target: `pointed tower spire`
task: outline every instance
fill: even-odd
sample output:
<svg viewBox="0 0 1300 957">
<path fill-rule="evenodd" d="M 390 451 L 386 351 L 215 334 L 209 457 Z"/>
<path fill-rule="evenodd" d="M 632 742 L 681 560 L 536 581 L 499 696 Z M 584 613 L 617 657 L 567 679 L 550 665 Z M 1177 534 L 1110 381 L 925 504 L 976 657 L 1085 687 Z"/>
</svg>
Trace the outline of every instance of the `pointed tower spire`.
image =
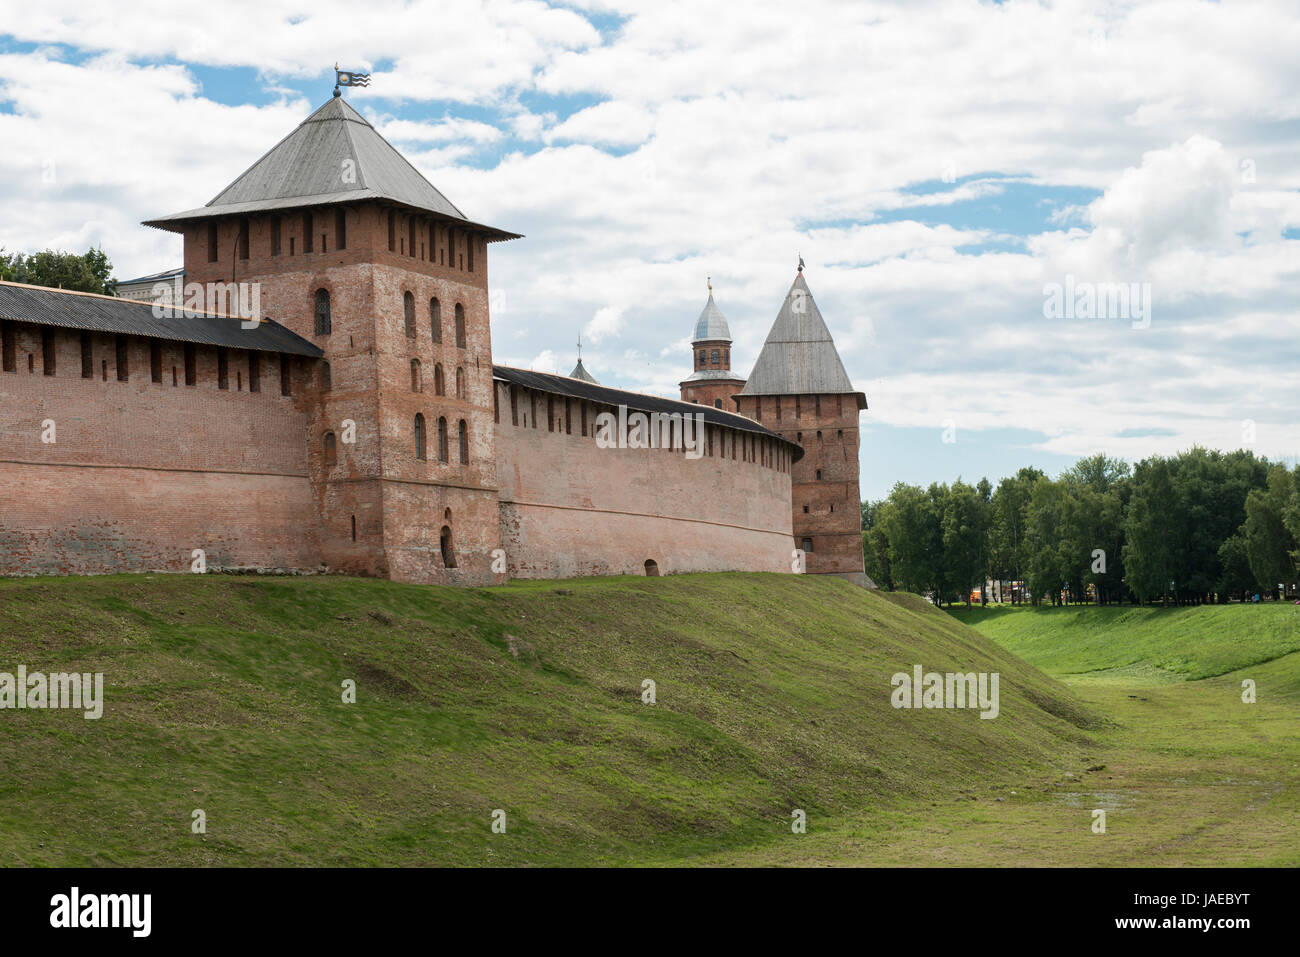
<svg viewBox="0 0 1300 957">
<path fill-rule="evenodd" d="M 800 256 L 797 273 L 746 384 L 736 401 L 739 412 L 803 446 L 806 455 L 791 465 L 793 545 L 804 554 L 806 573 L 834 575 L 868 587 L 875 587 L 865 573 L 862 549 L 859 472 L 859 413 L 867 405 L 865 395 L 855 389 L 845 371 L 829 331 L 803 275 L 803 260 Z"/>
<path fill-rule="evenodd" d="M 570 378 L 579 379 L 594 384 L 599 384 L 584 366 L 581 355 L 581 333 L 579 332 L 577 344 L 578 352 L 577 364 L 570 374 Z"/>
<path fill-rule="evenodd" d="M 856 390 L 846 373 L 831 336 L 803 275 L 799 271 L 786 297 L 745 386 L 743 395 L 814 395 L 842 394 L 854 396 L 858 409 L 867 408 L 865 396 Z"/>
</svg>

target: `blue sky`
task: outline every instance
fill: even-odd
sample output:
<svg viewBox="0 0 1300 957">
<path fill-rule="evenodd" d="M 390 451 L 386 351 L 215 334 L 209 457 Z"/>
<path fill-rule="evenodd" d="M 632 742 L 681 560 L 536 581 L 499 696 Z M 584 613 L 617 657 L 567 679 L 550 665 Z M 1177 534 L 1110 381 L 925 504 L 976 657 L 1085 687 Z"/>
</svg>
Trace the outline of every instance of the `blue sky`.
<svg viewBox="0 0 1300 957">
<path fill-rule="evenodd" d="M 1300 109 L 1294 101 L 1300 24 L 1288 3 L 971 2 L 754 4 L 512 0 L 355 4 L 236 3 L 191 12 L 150 0 L 101 9 L 55 0 L 34 8 L 0 0 L 0 141 L 25 145 L 0 154 L 0 246 L 10 249 L 105 247 L 123 278 L 179 263 L 176 238 L 137 225 L 143 218 L 203 204 L 331 94 L 334 64 L 373 73 L 373 85 L 347 95 L 467 216 L 527 235 L 491 250 L 493 349 L 497 361 L 569 372 L 581 333 L 586 363 L 603 383 L 673 396 L 690 367 L 688 336 L 705 299 L 708 275 L 734 334 L 734 366 L 747 373 L 803 256 L 807 278 L 851 376 L 871 404 L 863 415 L 862 494 L 880 498 L 896 482 L 996 479 L 1030 463 L 1053 473 L 1096 451 L 1133 459 L 1201 444 L 1286 458 L 1300 453 L 1300 330 L 1295 309 L 1300 283 Z M 1043 309 L 1048 287 L 1068 281 L 1071 287 L 1149 289 L 1150 322 L 1114 315 L 1050 318 Z"/>
</svg>

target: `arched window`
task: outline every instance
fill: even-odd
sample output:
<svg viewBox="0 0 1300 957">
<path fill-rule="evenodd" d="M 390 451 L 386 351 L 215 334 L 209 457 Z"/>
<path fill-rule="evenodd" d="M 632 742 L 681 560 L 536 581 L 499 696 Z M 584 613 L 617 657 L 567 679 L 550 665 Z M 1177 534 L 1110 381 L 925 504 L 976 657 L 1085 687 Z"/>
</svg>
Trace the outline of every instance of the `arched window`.
<svg viewBox="0 0 1300 957">
<path fill-rule="evenodd" d="M 722 403 L 721 399 L 714 399 L 714 407 L 720 409 L 722 408 Z"/>
<path fill-rule="evenodd" d="M 332 387 L 332 373 L 329 361 L 322 361 L 320 371 L 321 391 L 329 391 Z"/>
<path fill-rule="evenodd" d="M 330 293 L 325 289 L 321 288 L 315 292 L 315 335 L 330 335 L 332 326 L 330 300 Z"/>
<path fill-rule="evenodd" d="M 468 429 L 466 421 L 462 419 L 458 424 L 459 462 L 463 465 L 468 464 L 469 459 L 468 446 Z"/>
<path fill-rule="evenodd" d="M 396 250 L 395 225 L 395 212 L 389 209 L 387 220 L 387 238 L 388 250 L 391 252 Z"/>
<path fill-rule="evenodd" d="M 422 392 L 422 386 L 421 365 L 418 359 L 413 358 L 410 365 L 411 379 L 411 391 L 417 393 Z"/>
<path fill-rule="evenodd" d="M 443 370 L 440 363 L 435 363 L 434 375 L 435 395 L 440 396 L 445 395 L 445 384 Z"/>
<path fill-rule="evenodd" d="M 431 333 L 431 341 L 436 344 L 442 344 L 441 310 L 440 301 L 435 297 L 430 299 L 429 304 L 430 327 Z"/>
<path fill-rule="evenodd" d="M 323 438 L 323 464 L 327 467 L 334 466 L 337 462 L 336 438 L 334 432 L 326 432 Z"/>
<path fill-rule="evenodd" d="M 466 377 L 463 368 L 457 368 L 456 373 L 456 397 L 459 399 L 467 399 Z"/>
<path fill-rule="evenodd" d="M 448 462 L 448 448 L 447 421 L 445 417 L 440 417 L 438 421 L 438 461 L 444 463 Z"/>
<path fill-rule="evenodd" d="M 718 365 L 721 360 L 720 350 L 715 348 L 716 349 L 711 350 L 710 360 L 712 365 Z"/>
<path fill-rule="evenodd" d="M 445 568 L 453 568 L 457 567 L 454 555 L 452 540 L 452 535 L 450 527 L 445 525 L 441 528 L 440 535 L 440 547 L 443 563 Z"/>
<path fill-rule="evenodd" d="M 457 303 L 455 307 L 455 326 L 456 344 L 458 348 L 466 348 L 465 318 L 464 309 L 463 304 Z"/>
<path fill-rule="evenodd" d="M 405 335 L 409 338 L 414 338 L 416 335 L 416 328 L 414 298 L 411 292 L 408 291 L 403 294 L 403 303 L 405 330 Z"/>
<path fill-rule="evenodd" d="M 415 438 L 415 454 L 417 460 L 426 460 L 425 421 L 424 416 L 420 413 L 416 413 L 414 424 Z"/>
<path fill-rule="evenodd" d="M 700 350 L 699 357 L 699 362 L 701 366 L 706 364 L 706 350 Z"/>
</svg>

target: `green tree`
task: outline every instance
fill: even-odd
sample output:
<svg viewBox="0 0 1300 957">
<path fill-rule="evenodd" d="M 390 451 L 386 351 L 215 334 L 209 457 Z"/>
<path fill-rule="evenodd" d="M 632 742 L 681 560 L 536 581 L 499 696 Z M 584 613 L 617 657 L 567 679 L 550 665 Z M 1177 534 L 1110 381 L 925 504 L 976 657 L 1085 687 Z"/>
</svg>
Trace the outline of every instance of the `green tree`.
<svg viewBox="0 0 1300 957">
<path fill-rule="evenodd" d="M 888 501 L 862 502 L 862 534 L 865 572 L 879 588 L 886 590 L 894 590 L 894 583 L 890 567 L 888 538 L 885 532 L 883 517 L 884 511 L 890 507 Z"/>
<path fill-rule="evenodd" d="M 1295 484 L 1291 474 L 1281 465 L 1275 465 L 1269 470 L 1266 488 L 1251 490 L 1246 501 L 1246 518 L 1243 528 L 1248 559 L 1257 584 L 1271 591 L 1276 590 L 1279 584 L 1294 581 L 1296 576 L 1296 541 L 1288 529 L 1285 518 L 1289 513 L 1295 491 Z"/>
<path fill-rule="evenodd" d="M 891 491 L 887 507 L 881 511 L 880 522 L 887 540 L 890 572 L 896 587 L 921 594 L 934 593 L 937 602 L 942 597 L 943 581 L 941 565 L 943 556 L 941 514 L 936 504 L 933 484 L 929 491 L 899 482 Z"/>
<path fill-rule="evenodd" d="M 1256 587 L 1256 580 L 1250 565 L 1248 550 L 1244 531 L 1239 531 L 1223 542 L 1218 551 L 1220 576 L 1216 584 L 1216 591 L 1225 596 L 1234 595 L 1244 600 Z"/>
<path fill-rule="evenodd" d="M 1063 590 L 1068 583 L 1077 583 L 1081 572 L 1077 560 L 1078 546 L 1068 538 L 1068 517 L 1070 513 L 1069 486 L 1064 480 L 1054 481 L 1044 476 L 1034 482 L 1026 515 L 1026 537 L 1028 554 L 1026 578 L 1032 599 L 1035 604 L 1045 595 L 1050 597 L 1053 605 L 1058 604 Z"/>
<path fill-rule="evenodd" d="M 1300 567 L 1300 465 L 1297 465 L 1292 474 L 1292 491 L 1288 503 L 1283 512 L 1283 523 L 1292 540 L 1295 547 L 1291 554 L 1292 559 L 1296 566 Z"/>
<path fill-rule="evenodd" d="M 1062 533 L 1070 565 L 1076 570 L 1066 576 L 1073 589 L 1077 584 L 1077 598 L 1083 600 L 1088 585 L 1092 585 L 1099 605 L 1122 596 L 1123 589 L 1122 549 L 1124 540 L 1124 507 L 1128 496 L 1130 477 L 1128 463 L 1099 454 L 1079 461 L 1061 477 L 1064 487 L 1064 527 Z"/>
<path fill-rule="evenodd" d="M 943 548 L 944 581 L 965 601 L 971 589 L 978 584 L 982 593 L 984 577 L 987 567 L 987 543 L 989 520 L 989 505 L 981 490 L 964 483 L 960 478 L 945 490 L 941 502 L 941 529 Z"/>
<path fill-rule="evenodd" d="M 992 494 L 990 504 L 989 564 L 993 577 L 1000 580 L 1025 580 L 1029 553 L 1026 532 L 1027 511 L 1034 483 L 1043 476 L 1043 472 L 1031 467 L 1019 469 L 1016 476 L 1002 479 Z"/>
<path fill-rule="evenodd" d="M 108 295 L 112 295 L 116 282 L 112 277 L 113 267 L 105 253 L 100 249 L 93 247 L 84 254 L 47 250 L 29 255 L 21 252 L 6 253 L 0 248 L 0 278 L 28 284 Z"/>
<path fill-rule="evenodd" d="M 1169 593 L 1175 558 L 1175 544 L 1181 520 L 1175 498 L 1169 462 L 1161 458 L 1151 458 L 1139 463 L 1134 470 L 1131 500 L 1125 523 L 1125 542 L 1122 552 L 1128 586 L 1142 603 L 1159 597 L 1163 602 Z"/>
</svg>

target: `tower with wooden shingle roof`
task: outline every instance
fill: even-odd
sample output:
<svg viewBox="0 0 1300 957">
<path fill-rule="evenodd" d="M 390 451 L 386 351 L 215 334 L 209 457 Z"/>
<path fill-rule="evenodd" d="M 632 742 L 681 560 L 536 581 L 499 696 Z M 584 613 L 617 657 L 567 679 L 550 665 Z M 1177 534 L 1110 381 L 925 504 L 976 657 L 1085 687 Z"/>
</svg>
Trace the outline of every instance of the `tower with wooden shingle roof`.
<svg viewBox="0 0 1300 957">
<path fill-rule="evenodd" d="M 322 556 L 331 568 L 410 581 L 481 584 L 504 579 L 491 568 L 499 534 L 487 262 L 488 244 L 518 236 L 467 218 L 340 96 L 334 96 L 204 206 L 152 220 L 146 224 L 183 235 L 186 283 L 257 283 L 262 311 L 324 350 L 299 400 L 310 417 L 306 465 L 318 505 Z"/>
<path fill-rule="evenodd" d="M 846 373 L 827 326 L 800 268 L 737 401 L 739 411 L 802 446 L 806 454 L 791 466 L 794 547 L 804 550 L 807 573 L 836 575 L 862 585 L 872 585 L 865 573 L 862 549 L 859 479 L 859 412 L 867 408 L 866 396 L 855 388 Z"/>
</svg>

